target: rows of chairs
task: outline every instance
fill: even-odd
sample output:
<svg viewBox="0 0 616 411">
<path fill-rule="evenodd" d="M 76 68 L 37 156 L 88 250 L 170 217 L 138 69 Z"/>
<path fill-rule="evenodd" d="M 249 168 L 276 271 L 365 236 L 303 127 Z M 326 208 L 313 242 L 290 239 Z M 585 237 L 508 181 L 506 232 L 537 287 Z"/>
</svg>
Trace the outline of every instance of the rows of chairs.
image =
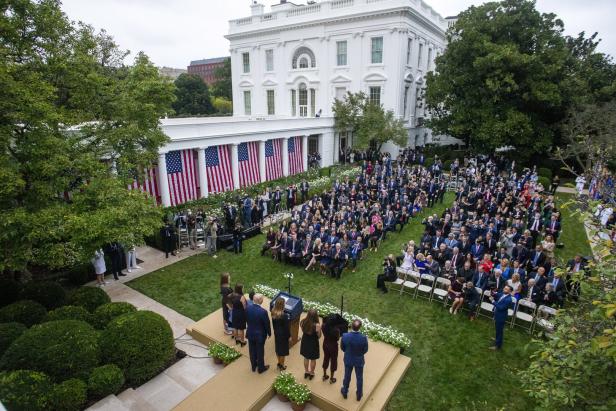
<svg viewBox="0 0 616 411">
<path fill-rule="evenodd" d="M 407 294 L 415 298 L 423 298 L 441 303 L 446 308 L 451 302 L 448 296 L 448 291 L 451 281 L 448 279 L 427 274 L 422 275 L 416 271 L 404 269 L 397 267 L 398 278 L 389 285 L 390 290 L 398 290 L 400 295 Z M 510 327 L 518 326 L 525 329 L 531 334 L 537 326 L 547 333 L 551 333 L 554 329 L 553 318 L 557 312 L 554 308 L 543 305 L 538 306 L 533 302 L 526 300 L 517 301 L 514 297 L 512 306 L 508 311 Z M 475 315 L 493 319 L 494 306 L 490 300 L 491 291 L 476 287 L 477 292 L 482 296 Z"/>
</svg>

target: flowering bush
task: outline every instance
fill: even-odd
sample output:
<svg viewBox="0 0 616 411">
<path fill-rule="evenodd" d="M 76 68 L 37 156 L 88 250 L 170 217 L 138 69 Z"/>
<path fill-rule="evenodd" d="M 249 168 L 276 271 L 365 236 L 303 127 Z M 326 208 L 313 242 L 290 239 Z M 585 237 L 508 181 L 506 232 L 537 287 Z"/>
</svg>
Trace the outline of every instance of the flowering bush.
<svg viewBox="0 0 616 411">
<path fill-rule="evenodd" d="M 232 348 L 231 348 L 224 344 L 220 343 L 214 343 L 208 347 L 208 351 L 211 357 L 220 359 L 224 364 L 229 364 L 241 356 L 239 352 Z"/>
<path fill-rule="evenodd" d="M 277 375 L 273 383 L 273 387 L 276 392 L 281 395 L 287 396 L 293 386 L 297 384 L 294 376 L 287 372 L 282 372 Z"/>
<path fill-rule="evenodd" d="M 283 277 L 287 279 L 292 279 L 294 278 L 294 274 L 290 272 L 283 274 Z"/>
<path fill-rule="evenodd" d="M 382 325 L 371 321 L 369 319 L 360 317 L 344 311 L 342 315 L 345 320 L 351 322 L 355 319 L 361 320 L 362 324 L 362 332 L 375 341 L 381 341 L 400 348 L 409 348 L 411 344 L 410 339 L 403 333 L 391 327 Z M 330 314 L 339 312 L 339 308 L 329 303 L 321 303 L 307 300 L 303 300 L 303 304 L 304 310 L 315 309 L 321 317 L 325 317 Z M 280 291 L 265 285 L 259 284 L 255 286 L 255 291 L 272 299 Z"/>
<path fill-rule="evenodd" d="M 311 392 L 306 384 L 294 383 L 289 389 L 286 395 L 290 401 L 298 405 L 301 405 L 306 403 L 310 400 L 311 396 Z"/>
</svg>

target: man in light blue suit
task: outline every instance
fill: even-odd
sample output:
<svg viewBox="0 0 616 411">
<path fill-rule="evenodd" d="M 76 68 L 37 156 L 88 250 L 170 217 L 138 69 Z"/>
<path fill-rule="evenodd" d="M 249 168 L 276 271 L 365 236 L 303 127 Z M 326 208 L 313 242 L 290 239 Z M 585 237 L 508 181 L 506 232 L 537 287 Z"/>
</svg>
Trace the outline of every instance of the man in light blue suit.
<svg viewBox="0 0 616 411">
<path fill-rule="evenodd" d="M 496 332 L 494 345 L 489 348 L 493 350 L 500 350 L 502 346 L 504 329 L 508 316 L 508 310 L 512 303 L 511 293 L 512 289 L 509 285 L 505 285 L 502 292 L 495 295 L 495 297 L 490 297 L 491 300 L 494 306 L 494 310 L 495 330 Z"/>
<path fill-rule="evenodd" d="M 352 331 L 343 335 L 341 341 L 341 348 L 344 353 L 344 358 L 345 372 L 341 392 L 344 398 L 347 398 L 351 375 L 354 368 L 357 382 L 357 388 L 356 395 L 357 401 L 360 401 L 363 395 L 363 370 L 365 362 L 364 357 L 368 350 L 368 340 L 366 336 L 360 333 L 360 330 L 362 325 L 361 321 L 356 319 L 352 324 Z"/>
</svg>

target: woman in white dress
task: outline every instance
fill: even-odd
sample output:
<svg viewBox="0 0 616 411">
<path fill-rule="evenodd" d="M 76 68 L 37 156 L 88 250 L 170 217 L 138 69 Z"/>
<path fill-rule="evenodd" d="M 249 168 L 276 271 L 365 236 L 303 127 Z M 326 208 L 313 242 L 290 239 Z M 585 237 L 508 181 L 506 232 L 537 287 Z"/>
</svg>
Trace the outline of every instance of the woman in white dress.
<svg viewBox="0 0 616 411">
<path fill-rule="evenodd" d="M 511 256 L 513 249 L 515 245 L 514 241 L 515 233 L 514 234 L 511 228 L 512 227 L 508 227 L 503 235 L 501 242 L 501 247 L 505 248 L 508 255 Z"/>
<path fill-rule="evenodd" d="M 414 263 L 414 256 L 413 252 L 411 248 L 408 248 L 407 251 L 403 252 L 404 257 L 401 265 L 400 268 L 406 272 L 412 270 Z"/>
<path fill-rule="evenodd" d="M 104 253 L 102 249 L 100 249 L 95 252 L 94 256 L 91 260 L 91 262 L 94 267 L 97 279 L 97 286 L 103 286 L 107 284 L 104 280 L 104 275 L 106 271 L 106 266 L 104 257 Z"/>
</svg>

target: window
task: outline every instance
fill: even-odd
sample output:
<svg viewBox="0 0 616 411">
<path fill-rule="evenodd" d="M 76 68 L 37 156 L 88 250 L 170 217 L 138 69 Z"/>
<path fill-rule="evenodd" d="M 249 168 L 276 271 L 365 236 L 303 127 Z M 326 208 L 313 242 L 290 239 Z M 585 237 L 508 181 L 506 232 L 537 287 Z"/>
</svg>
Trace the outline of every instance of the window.
<svg viewBox="0 0 616 411">
<path fill-rule="evenodd" d="M 383 37 L 375 37 L 371 39 L 371 64 L 381 64 L 383 61 Z"/>
<path fill-rule="evenodd" d="M 250 71 L 250 58 L 249 53 L 242 53 L 243 72 L 244 73 L 249 73 Z"/>
<path fill-rule="evenodd" d="M 297 93 L 295 89 L 291 90 L 291 108 L 292 116 L 296 116 L 297 114 L 297 106 L 296 108 L 297 100 L 296 95 Z"/>
<path fill-rule="evenodd" d="M 267 107 L 268 115 L 274 115 L 275 113 L 275 101 L 274 90 L 267 90 Z"/>
<path fill-rule="evenodd" d="M 275 70 L 274 69 L 274 60 L 273 49 L 269 49 L 265 51 L 266 61 L 266 71 L 270 72 Z"/>
<path fill-rule="evenodd" d="M 381 87 L 379 86 L 372 86 L 370 87 L 369 88 L 369 99 L 370 103 L 373 103 L 377 105 L 380 105 Z"/>
<path fill-rule="evenodd" d="M 406 117 L 408 104 L 409 92 L 410 88 L 409 86 L 405 86 L 404 97 L 403 112 L 402 114 L 404 118 Z"/>
<path fill-rule="evenodd" d="M 343 101 L 345 97 L 346 93 L 346 87 L 336 87 L 335 90 L 335 98 L 338 100 Z"/>
<path fill-rule="evenodd" d="M 303 82 L 299 87 L 299 116 L 302 117 L 307 117 L 308 111 L 308 91 L 305 84 Z"/>
<path fill-rule="evenodd" d="M 432 59 L 432 51 L 431 47 L 428 51 L 427 66 L 427 70 L 429 71 L 431 67 Z"/>
<path fill-rule="evenodd" d="M 309 67 L 308 58 L 306 57 L 301 57 L 299 60 L 299 68 L 301 69 L 305 69 Z"/>
<path fill-rule="evenodd" d="M 418 54 L 418 68 L 421 67 L 422 62 L 423 44 L 420 43 L 419 45 Z"/>
<path fill-rule="evenodd" d="M 292 63 L 292 69 L 298 69 L 300 57 L 305 59 L 306 57 L 309 68 L 316 68 L 316 59 L 314 53 L 307 47 L 299 47 L 295 52 L 293 56 Z"/>
<path fill-rule="evenodd" d="M 244 96 L 244 109 L 245 115 L 251 115 L 251 92 L 249 91 L 245 91 L 243 92 Z"/>
<path fill-rule="evenodd" d="M 316 116 L 315 115 L 315 106 L 316 94 L 316 90 L 314 89 L 310 89 L 310 112 L 312 117 Z"/>
<path fill-rule="evenodd" d="M 347 41 L 339 41 L 336 43 L 337 49 L 337 66 L 346 66 L 347 64 Z"/>
<path fill-rule="evenodd" d="M 412 40 L 410 37 L 407 41 L 407 48 L 406 63 L 407 65 L 411 65 L 412 46 Z"/>
</svg>

